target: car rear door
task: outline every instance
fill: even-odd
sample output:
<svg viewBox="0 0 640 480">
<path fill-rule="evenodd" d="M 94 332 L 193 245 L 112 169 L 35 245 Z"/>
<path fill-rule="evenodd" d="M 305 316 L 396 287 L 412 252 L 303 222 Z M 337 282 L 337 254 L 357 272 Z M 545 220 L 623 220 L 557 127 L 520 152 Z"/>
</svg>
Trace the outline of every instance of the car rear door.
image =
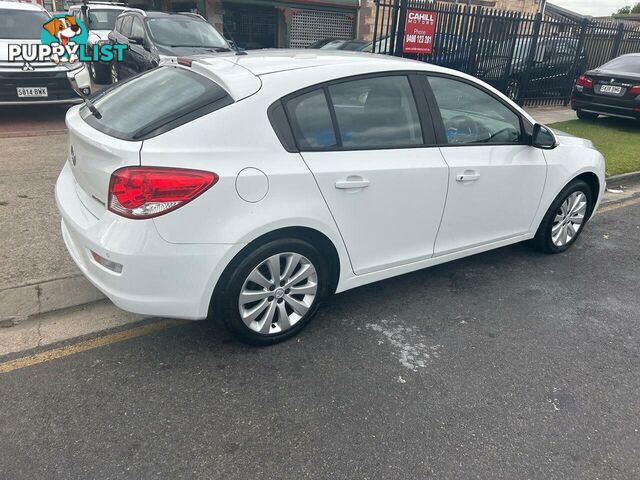
<svg viewBox="0 0 640 480">
<path fill-rule="evenodd" d="M 286 100 L 285 105 L 301 155 L 313 174 L 343 238 L 355 273 L 361 274 L 409 263 L 431 257 L 445 201 L 448 175 L 448 167 L 434 141 L 434 133 L 427 111 L 426 100 L 413 75 L 389 73 L 348 79 L 318 87 Z"/>
<path fill-rule="evenodd" d="M 428 80 L 432 93 L 429 97 L 434 123 L 440 128 L 436 131 L 443 155 L 450 168 L 447 200 L 435 247 L 435 256 L 443 255 L 503 240 L 516 238 L 529 232 L 543 192 L 547 167 L 542 151 L 531 146 L 519 114 L 504 103 L 498 97 L 474 82 L 444 75 L 429 75 Z"/>
</svg>

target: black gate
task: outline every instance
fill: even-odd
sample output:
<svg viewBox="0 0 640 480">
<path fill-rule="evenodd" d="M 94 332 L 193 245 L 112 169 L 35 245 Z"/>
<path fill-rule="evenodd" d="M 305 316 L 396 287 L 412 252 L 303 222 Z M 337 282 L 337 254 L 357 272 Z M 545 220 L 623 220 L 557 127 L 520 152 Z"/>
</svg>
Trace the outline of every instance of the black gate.
<svg viewBox="0 0 640 480">
<path fill-rule="evenodd" d="M 462 71 L 475 76 L 494 86 L 521 104 L 534 105 L 568 104 L 575 79 L 587 69 L 596 67 L 621 54 L 640 51 L 640 28 L 633 25 L 587 19 L 581 22 L 547 16 L 449 3 L 435 3 L 424 0 L 379 0 L 376 4 L 374 31 L 373 52 L 411 58 Z M 436 12 L 436 23 L 432 54 L 403 54 L 404 26 L 408 7 Z"/>
</svg>

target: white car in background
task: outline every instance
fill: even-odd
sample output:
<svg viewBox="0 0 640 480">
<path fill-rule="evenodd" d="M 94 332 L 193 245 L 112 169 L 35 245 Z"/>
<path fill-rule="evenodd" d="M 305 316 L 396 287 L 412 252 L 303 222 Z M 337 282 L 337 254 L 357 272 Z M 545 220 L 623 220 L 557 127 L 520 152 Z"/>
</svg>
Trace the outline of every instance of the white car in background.
<svg viewBox="0 0 640 480">
<path fill-rule="evenodd" d="M 38 5 L 0 0 L 0 105 L 31 104 L 61 104 L 78 103 L 82 100 L 75 90 L 73 83 L 86 95 L 91 94 L 89 73 L 85 65 L 81 62 L 56 64 L 52 62 L 39 62 L 9 61 L 9 44 L 40 44 L 42 27 L 51 17 L 43 8 Z"/>
<path fill-rule="evenodd" d="M 179 59 L 179 65 L 157 68 L 96 96 L 94 114 L 87 107 L 75 107 L 66 114 L 70 140 L 68 160 L 57 182 L 56 197 L 62 217 L 62 235 L 71 255 L 85 275 L 117 305 L 126 310 L 149 315 L 201 319 L 212 316 L 226 324 L 241 340 L 256 344 L 271 344 L 295 335 L 311 320 L 321 301 L 330 294 L 524 240 L 531 240 L 542 251 L 556 253 L 570 248 L 597 207 L 605 188 L 605 160 L 589 141 L 558 134 L 541 125 L 497 90 L 467 75 L 425 63 L 363 53 L 284 50 Z"/>
<path fill-rule="evenodd" d="M 108 34 L 113 30 L 117 17 L 127 9 L 125 5 L 121 3 L 97 2 L 87 2 L 87 6 L 81 5 L 74 5 L 69 8 L 69 14 L 75 16 L 81 20 L 89 30 L 88 35 L 87 50 L 91 52 L 95 45 L 101 45 L 109 43 Z M 107 84 L 111 83 L 110 70 L 110 63 L 88 62 L 89 69 L 93 82 L 101 84 Z"/>
</svg>

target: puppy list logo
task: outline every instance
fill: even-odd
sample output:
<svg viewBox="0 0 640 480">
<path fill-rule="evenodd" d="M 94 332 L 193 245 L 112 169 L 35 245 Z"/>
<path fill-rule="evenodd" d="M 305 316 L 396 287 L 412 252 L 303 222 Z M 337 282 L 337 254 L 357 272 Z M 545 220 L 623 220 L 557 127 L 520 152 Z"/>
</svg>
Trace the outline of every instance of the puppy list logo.
<svg viewBox="0 0 640 480">
<path fill-rule="evenodd" d="M 33 70 L 32 62 L 41 62 L 50 61 L 56 64 L 66 63 L 73 64 L 79 61 L 84 62 L 101 62 L 122 61 L 124 52 L 129 45 L 117 44 L 94 44 L 91 49 L 87 46 L 88 36 L 88 31 L 82 21 L 74 16 L 62 14 L 57 14 L 43 25 L 41 33 L 41 44 L 12 44 L 8 46 L 9 61 L 24 61 L 23 70 Z"/>
</svg>

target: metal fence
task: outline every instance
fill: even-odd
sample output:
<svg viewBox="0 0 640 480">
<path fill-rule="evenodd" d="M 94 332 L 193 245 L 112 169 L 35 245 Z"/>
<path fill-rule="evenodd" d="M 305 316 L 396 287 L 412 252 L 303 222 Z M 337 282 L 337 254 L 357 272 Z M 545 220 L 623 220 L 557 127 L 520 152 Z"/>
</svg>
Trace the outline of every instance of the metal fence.
<svg viewBox="0 0 640 480">
<path fill-rule="evenodd" d="M 521 104 L 533 105 L 568 104 L 575 79 L 586 70 L 599 66 L 611 59 L 626 53 L 640 52 L 640 27 L 626 22 L 618 23 L 585 19 L 580 22 L 535 14 L 497 10 L 460 4 L 434 3 L 427 0 L 379 0 L 376 4 L 373 47 L 373 52 L 406 57 L 456 69 L 473 75 L 496 87 Z M 419 9 L 436 13 L 436 20 L 432 54 L 403 54 L 403 42 L 407 9 Z"/>
</svg>

